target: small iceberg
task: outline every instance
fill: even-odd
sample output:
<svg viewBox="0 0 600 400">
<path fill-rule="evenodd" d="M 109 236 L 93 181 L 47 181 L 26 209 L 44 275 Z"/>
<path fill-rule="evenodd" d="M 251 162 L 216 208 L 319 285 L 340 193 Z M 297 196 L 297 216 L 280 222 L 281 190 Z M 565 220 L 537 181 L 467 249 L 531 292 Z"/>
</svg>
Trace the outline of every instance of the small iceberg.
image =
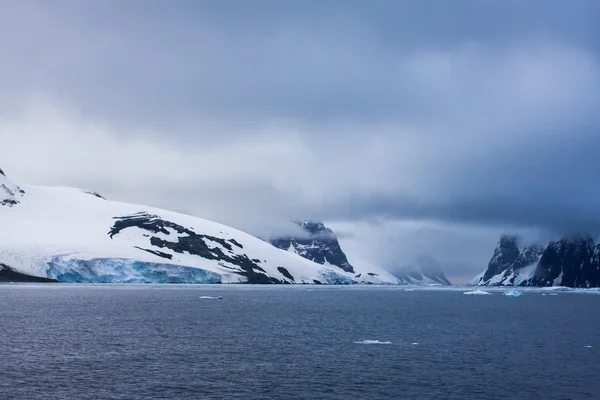
<svg viewBox="0 0 600 400">
<path fill-rule="evenodd" d="M 592 348 L 592 346 L 590 345 L 586 345 L 585 348 Z"/>
<path fill-rule="evenodd" d="M 469 295 L 491 295 L 491 293 L 481 290 L 474 290 L 476 291 L 471 291 L 465 292 L 462 294 Z"/>
<path fill-rule="evenodd" d="M 571 292 L 575 290 L 575 289 L 569 287 L 561 286 L 554 286 L 550 287 L 546 287 L 540 288 L 540 291 L 545 292 Z"/>
<path fill-rule="evenodd" d="M 203 299 L 213 299 L 211 300 L 221 299 L 224 297 L 220 296 L 215 296 L 217 297 L 209 296 L 201 296 L 198 298 Z"/>
<path fill-rule="evenodd" d="M 515 289 L 513 289 L 508 291 L 503 294 L 504 296 L 513 297 L 521 297 L 524 295 L 523 292 L 519 291 Z"/>
<path fill-rule="evenodd" d="M 371 340 L 365 340 L 358 342 L 353 342 L 356 344 L 378 344 L 391 345 L 392 343 L 391 341 L 387 341 Z"/>
</svg>

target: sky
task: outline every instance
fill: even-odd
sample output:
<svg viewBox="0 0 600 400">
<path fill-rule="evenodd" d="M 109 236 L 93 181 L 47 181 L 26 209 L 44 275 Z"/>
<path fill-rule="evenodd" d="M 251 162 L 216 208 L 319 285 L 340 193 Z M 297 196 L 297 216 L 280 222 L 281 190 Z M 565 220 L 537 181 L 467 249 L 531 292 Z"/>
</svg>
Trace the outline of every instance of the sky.
<svg viewBox="0 0 600 400">
<path fill-rule="evenodd" d="M 597 233 L 600 227 L 600 186 L 597 179 L 600 161 L 600 2 L 593 0 L 494 1 L 488 0 L 357 1 L 197 0 L 0 1 L 0 167 L 19 183 L 74 186 L 94 190 L 109 198 L 162 207 L 222 222 L 261 236 L 285 230 L 289 219 L 322 219 L 336 229 L 349 255 L 395 270 L 422 254 L 434 256 L 452 281 L 463 283 L 485 268 L 501 233 L 516 232 L 528 240 L 545 240 L 567 233 Z"/>
</svg>

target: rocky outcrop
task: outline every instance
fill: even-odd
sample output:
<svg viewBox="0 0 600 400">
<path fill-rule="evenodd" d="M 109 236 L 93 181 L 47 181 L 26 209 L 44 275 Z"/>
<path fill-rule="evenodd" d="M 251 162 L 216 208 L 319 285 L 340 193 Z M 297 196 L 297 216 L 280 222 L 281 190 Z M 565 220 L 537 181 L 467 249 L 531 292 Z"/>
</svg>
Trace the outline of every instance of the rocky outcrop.
<svg viewBox="0 0 600 400">
<path fill-rule="evenodd" d="M 333 231 L 325 226 L 323 222 L 309 221 L 293 221 L 301 230 L 294 234 L 279 236 L 270 238 L 269 241 L 274 246 L 284 250 L 292 251 L 309 260 L 322 265 L 329 264 L 338 267 L 347 272 L 354 273 L 354 268 L 349 262 L 346 255 L 342 250 L 337 237 Z"/>
<path fill-rule="evenodd" d="M 26 193 L 18 186 L 8 179 L 2 170 L 0 168 L 0 206 L 6 206 L 11 207 L 15 206 L 20 203 L 19 199 Z"/>
<path fill-rule="evenodd" d="M 34 276 L 21 273 L 12 268 L 5 264 L 0 263 L 0 282 L 28 282 L 43 283 L 58 282 L 58 280 L 41 277 Z"/>
<path fill-rule="evenodd" d="M 583 288 L 592 287 L 600 287 L 600 245 L 592 238 L 588 236 L 570 236 L 551 242 L 546 247 L 536 244 L 526 247 L 520 247 L 518 238 L 514 236 L 503 236 L 500 240 L 486 271 L 471 282 L 475 285 L 486 286 L 562 286 Z"/>
</svg>

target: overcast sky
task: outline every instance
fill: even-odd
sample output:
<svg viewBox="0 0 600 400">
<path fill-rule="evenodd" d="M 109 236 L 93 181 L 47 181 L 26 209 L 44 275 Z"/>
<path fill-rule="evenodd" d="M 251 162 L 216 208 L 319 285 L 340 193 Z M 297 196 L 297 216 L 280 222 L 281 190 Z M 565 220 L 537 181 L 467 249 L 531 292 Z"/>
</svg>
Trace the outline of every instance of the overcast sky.
<svg viewBox="0 0 600 400">
<path fill-rule="evenodd" d="M 420 254 L 430 254 L 459 282 L 485 268 L 501 232 L 512 231 L 543 238 L 566 232 L 597 232 L 600 227 L 600 1 L 539 0 L 299 1 L 258 0 L 170 1 L 21 1 L 0 0 L 0 165 L 16 181 L 40 184 L 77 186 L 95 190 L 110 198 L 158 206 L 217 220 L 261 235 L 277 229 L 290 218 L 326 220 L 336 227 L 351 254 L 394 269 Z"/>
</svg>

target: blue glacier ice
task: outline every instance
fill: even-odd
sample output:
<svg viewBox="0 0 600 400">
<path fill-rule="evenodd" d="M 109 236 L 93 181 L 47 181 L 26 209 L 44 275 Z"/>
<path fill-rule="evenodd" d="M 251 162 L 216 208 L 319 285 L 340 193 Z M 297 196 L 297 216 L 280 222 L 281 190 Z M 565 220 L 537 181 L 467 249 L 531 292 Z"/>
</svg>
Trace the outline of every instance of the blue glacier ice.
<svg viewBox="0 0 600 400">
<path fill-rule="evenodd" d="M 523 295 L 523 293 L 522 292 L 515 289 L 512 289 L 504 293 L 504 296 L 513 297 L 522 297 Z"/>
<path fill-rule="evenodd" d="M 328 270 L 320 272 L 325 281 L 326 284 L 331 285 L 350 285 L 356 283 L 356 282 L 346 275 L 340 274 L 332 270 Z"/>
<path fill-rule="evenodd" d="M 47 277 L 56 279 L 60 282 L 71 283 L 187 283 L 206 284 L 221 283 L 221 276 L 217 273 L 197 268 L 160 263 L 145 262 L 121 258 L 97 258 L 86 260 L 63 257 L 54 257 L 46 263 L 47 265 Z"/>
</svg>

